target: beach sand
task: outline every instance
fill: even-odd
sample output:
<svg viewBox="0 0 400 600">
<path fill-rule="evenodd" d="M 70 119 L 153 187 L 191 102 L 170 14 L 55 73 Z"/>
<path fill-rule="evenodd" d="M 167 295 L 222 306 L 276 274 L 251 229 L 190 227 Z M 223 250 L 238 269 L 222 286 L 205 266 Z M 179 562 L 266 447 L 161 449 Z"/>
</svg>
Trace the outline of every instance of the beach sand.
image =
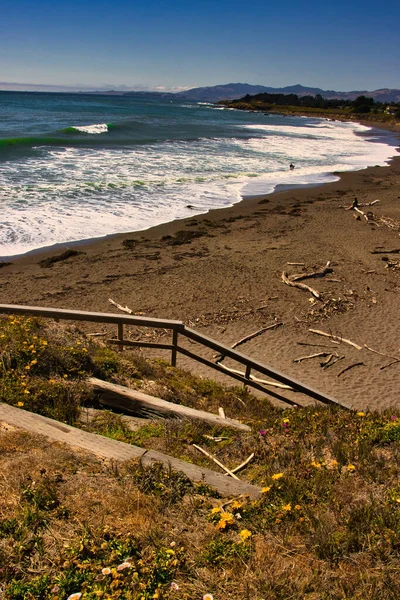
<svg viewBox="0 0 400 600">
<path fill-rule="evenodd" d="M 7 303 L 109 312 L 117 312 L 108 299 L 130 307 L 136 313 L 156 317 L 177 319 L 229 345 L 265 326 L 278 322 L 284 324 L 240 346 L 238 350 L 281 372 L 358 409 L 374 409 L 400 405 L 400 362 L 384 369 L 393 359 L 343 343 L 337 344 L 308 331 L 313 328 L 337 335 L 390 356 L 400 357 L 400 254 L 386 252 L 400 249 L 400 156 L 387 167 L 376 167 L 341 175 L 340 181 L 322 186 L 287 189 L 262 198 L 248 199 L 232 207 L 131 234 L 121 234 L 75 246 L 80 254 L 46 268 L 38 262 L 65 249 L 54 248 L 13 259 L 11 265 L 0 268 L 1 303 Z M 310 293 L 284 284 L 280 276 L 284 270 L 290 274 L 315 271 L 325 266 L 328 260 L 334 271 L 322 278 L 307 279 L 303 282 L 321 292 L 322 301 L 314 300 Z M 371 211 L 377 220 L 368 222 L 343 208 L 350 205 L 356 196 L 361 204 L 379 199 L 379 203 L 361 210 Z M 342 358 L 330 368 L 321 368 L 319 357 L 295 364 L 294 359 L 319 352 L 335 352 Z M 230 383 L 234 382 L 180 356 L 177 364 L 200 374 Z M 103 331 L 106 326 L 86 325 L 88 331 Z M 339 375 L 340 371 L 355 363 L 364 363 Z M 139 331 L 129 332 L 132 339 L 139 339 Z M 165 333 L 158 332 L 156 337 L 170 341 Z"/>
</svg>

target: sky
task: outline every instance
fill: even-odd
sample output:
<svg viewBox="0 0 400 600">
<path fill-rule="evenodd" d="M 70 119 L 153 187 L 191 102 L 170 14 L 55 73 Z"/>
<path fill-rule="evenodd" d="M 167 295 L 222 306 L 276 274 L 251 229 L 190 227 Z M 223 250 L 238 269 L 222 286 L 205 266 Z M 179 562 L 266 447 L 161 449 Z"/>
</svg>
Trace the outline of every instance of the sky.
<svg viewBox="0 0 400 600">
<path fill-rule="evenodd" d="M 278 87 L 297 84 L 340 91 L 400 88 L 400 0 L 387 0 L 381 3 L 370 0 L 308 1 L 226 0 L 23 0 L 0 0 L 0 82 L 5 83 L 104 88 L 148 89 L 174 91 L 196 87 L 238 82 Z"/>
</svg>

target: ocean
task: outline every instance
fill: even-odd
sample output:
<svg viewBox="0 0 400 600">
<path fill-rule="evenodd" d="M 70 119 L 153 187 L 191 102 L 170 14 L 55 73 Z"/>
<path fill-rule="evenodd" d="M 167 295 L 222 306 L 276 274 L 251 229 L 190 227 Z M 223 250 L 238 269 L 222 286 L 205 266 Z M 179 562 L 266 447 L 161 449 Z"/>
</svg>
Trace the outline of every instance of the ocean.
<svg viewBox="0 0 400 600">
<path fill-rule="evenodd" d="M 395 154 L 398 142 L 392 134 L 357 124 L 312 118 L 271 115 L 226 109 L 205 103 L 191 102 L 151 95 L 117 96 L 107 95 L 0 92 L 0 257 L 4 258 L 55 244 L 100 237 L 119 232 L 139 231 L 158 224 L 232 205 L 245 197 L 271 193 L 279 185 L 310 185 L 338 180 L 337 172 L 356 170 L 375 165 L 386 165 Z M 289 170 L 290 163 L 294 163 L 295 169 Z"/>
</svg>

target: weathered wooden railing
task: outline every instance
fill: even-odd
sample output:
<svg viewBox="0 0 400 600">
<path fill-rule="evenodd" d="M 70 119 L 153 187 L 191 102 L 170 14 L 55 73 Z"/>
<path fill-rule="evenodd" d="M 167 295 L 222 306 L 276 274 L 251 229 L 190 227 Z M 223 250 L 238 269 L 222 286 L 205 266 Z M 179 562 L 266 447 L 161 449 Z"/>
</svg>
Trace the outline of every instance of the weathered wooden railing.
<svg viewBox="0 0 400 600">
<path fill-rule="evenodd" d="M 88 322 L 109 323 L 117 325 L 117 339 L 107 340 L 109 342 L 118 346 L 141 347 L 171 350 L 171 366 L 176 366 L 177 352 L 239 381 L 245 385 L 254 388 L 288 404 L 294 405 L 296 402 L 269 388 L 267 383 L 253 380 L 250 375 L 252 370 L 267 376 L 280 383 L 290 387 L 292 391 L 302 393 L 325 404 L 338 405 L 347 408 L 344 404 L 297 381 L 237 351 L 184 325 L 181 321 L 108 313 L 81 311 L 40 307 L 0 304 L 0 313 L 30 315 L 58 320 L 84 321 Z M 245 373 L 229 370 L 221 365 L 195 353 L 178 344 L 181 337 L 185 337 L 236 361 L 245 367 Z M 172 331 L 172 338 L 171 343 L 164 343 L 141 341 L 135 341 L 124 339 L 124 325 L 166 329 Z"/>
</svg>

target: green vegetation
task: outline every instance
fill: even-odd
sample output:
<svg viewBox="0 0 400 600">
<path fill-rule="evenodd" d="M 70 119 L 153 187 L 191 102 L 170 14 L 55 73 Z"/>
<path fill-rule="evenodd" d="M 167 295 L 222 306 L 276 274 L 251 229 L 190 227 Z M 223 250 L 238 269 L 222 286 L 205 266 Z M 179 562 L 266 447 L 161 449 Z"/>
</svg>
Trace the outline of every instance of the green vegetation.
<svg viewBox="0 0 400 600">
<path fill-rule="evenodd" d="M 214 600 L 308 599 L 397 600 L 400 596 L 400 411 L 367 412 L 317 406 L 281 410 L 239 388 L 227 389 L 161 362 L 147 362 L 140 354 L 125 352 L 123 356 L 91 341 L 76 329 L 44 324 L 40 320 L 11 317 L 0 321 L 0 401 L 80 426 L 81 406 L 95 403 L 85 377 L 92 375 L 146 389 L 151 378 L 151 393 L 173 401 L 216 412 L 223 405 L 227 413 L 252 425 L 250 433 L 210 426 L 202 422 L 171 420 L 141 422 L 133 429 L 126 417 L 102 410 L 84 425 L 87 429 L 126 442 L 151 448 L 212 468 L 218 468 L 192 447 L 198 443 L 232 469 L 254 452 L 254 460 L 238 475 L 262 487 L 260 499 L 222 499 L 205 485 L 192 483 L 184 474 L 165 469 L 158 463 L 145 468 L 141 463 L 109 464 L 16 430 L 0 429 L 0 473 L 5 474 L 0 487 L 0 596 L 8 600 L 93 600 L 97 598 L 131 600 L 164 599 L 193 600 L 212 593 Z"/>
<path fill-rule="evenodd" d="M 389 104 L 378 102 L 371 98 L 364 96 L 360 96 L 354 100 L 332 99 L 325 99 L 321 95 L 311 96 L 298 96 L 294 94 L 273 94 L 262 93 L 254 95 L 247 95 L 240 99 L 229 101 L 223 101 L 219 103 L 232 108 L 244 110 L 253 110 L 267 112 L 276 112 L 286 114 L 306 114 L 329 117 L 338 119 L 365 118 L 382 122 L 393 122 L 400 121 L 400 103 L 393 103 Z"/>
</svg>

